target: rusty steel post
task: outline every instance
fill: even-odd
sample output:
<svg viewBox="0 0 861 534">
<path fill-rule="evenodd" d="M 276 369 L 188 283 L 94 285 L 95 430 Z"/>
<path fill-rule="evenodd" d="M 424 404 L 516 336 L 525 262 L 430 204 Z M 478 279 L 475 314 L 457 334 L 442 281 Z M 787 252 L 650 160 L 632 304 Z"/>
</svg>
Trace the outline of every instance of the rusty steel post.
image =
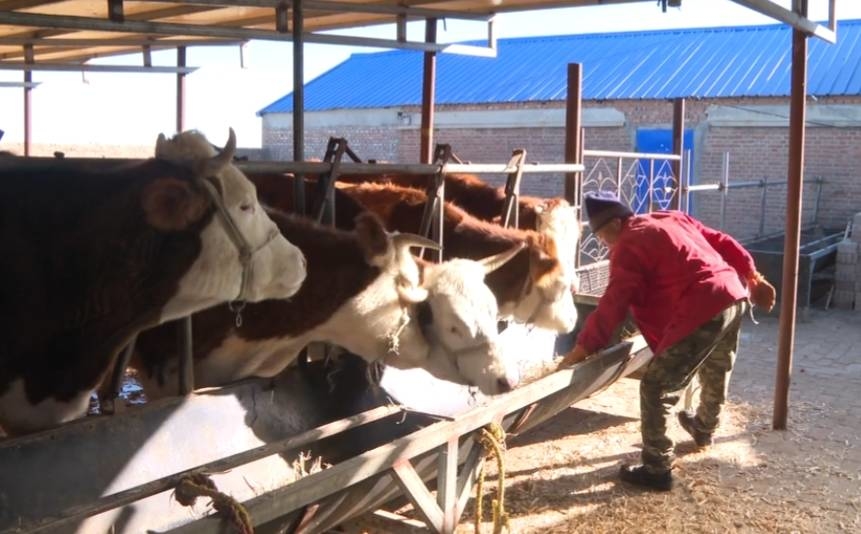
<svg viewBox="0 0 861 534">
<path fill-rule="evenodd" d="M 304 161 L 304 25 L 302 5 L 301 0 L 293 0 L 292 4 L 293 68 L 293 161 Z M 294 197 L 293 209 L 298 215 L 306 215 L 304 176 L 300 174 L 296 174 L 293 181 Z"/>
<path fill-rule="evenodd" d="M 32 124 L 31 120 L 32 114 L 32 70 L 24 70 L 24 78 L 25 86 L 23 89 L 24 103 L 24 157 L 29 156 L 31 151 Z M 29 63 L 33 63 L 33 44 L 24 45 L 25 62 Z"/>
<path fill-rule="evenodd" d="M 565 128 L 565 163 L 583 163 L 583 145 L 581 141 L 582 135 L 582 65 L 578 63 L 570 63 L 567 70 L 567 85 Z M 566 173 L 564 192 L 565 198 L 574 208 L 579 208 L 580 199 L 578 197 L 579 183 L 582 179 L 582 173 Z"/>
<path fill-rule="evenodd" d="M 185 78 L 186 74 L 183 72 L 177 72 L 176 77 L 176 131 L 181 132 L 185 130 Z M 177 67 L 186 67 L 186 47 L 181 46 L 177 48 Z"/>
<path fill-rule="evenodd" d="M 434 116 L 436 69 L 436 52 L 430 51 L 424 53 L 422 99 L 420 142 L 420 163 L 428 164 L 432 163 Z M 437 39 L 437 19 L 429 17 L 426 21 L 425 38 L 426 43 L 435 43 Z"/>
<path fill-rule="evenodd" d="M 792 29 L 792 55 L 788 179 L 784 249 L 779 327 L 778 355 L 774 401 L 773 426 L 774 430 L 785 430 L 787 426 L 788 402 L 795 330 L 802 197 L 805 133 L 807 57 L 807 36 L 800 30 Z M 795 10 L 806 17 L 806 2 L 802 2 L 801 9 Z"/>
<path fill-rule="evenodd" d="M 681 160 L 684 150 L 685 98 L 675 98 L 673 105 L 673 116 L 672 131 L 673 153 L 681 159 L 671 161 L 671 168 L 677 185 L 675 197 L 672 203 L 672 209 L 681 210 L 682 183 L 681 170 L 682 172 Z"/>
</svg>

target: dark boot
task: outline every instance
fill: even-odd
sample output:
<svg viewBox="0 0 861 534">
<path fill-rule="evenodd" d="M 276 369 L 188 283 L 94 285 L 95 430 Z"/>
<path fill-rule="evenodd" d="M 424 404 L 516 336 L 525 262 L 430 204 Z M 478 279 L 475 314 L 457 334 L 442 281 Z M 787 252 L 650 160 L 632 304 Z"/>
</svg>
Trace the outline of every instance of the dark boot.
<svg viewBox="0 0 861 534">
<path fill-rule="evenodd" d="M 695 417 L 687 412 L 683 411 L 678 413 L 678 420 L 681 426 L 687 433 L 691 435 L 694 441 L 699 448 L 705 448 L 711 446 L 713 443 L 713 439 L 712 434 L 697 429 L 697 426 Z"/>
<path fill-rule="evenodd" d="M 649 471 L 645 466 L 641 465 L 633 466 L 625 464 L 621 466 L 619 475 L 623 481 L 649 489 L 660 491 L 670 491 L 673 486 L 673 479 L 671 471 L 657 472 Z"/>
</svg>

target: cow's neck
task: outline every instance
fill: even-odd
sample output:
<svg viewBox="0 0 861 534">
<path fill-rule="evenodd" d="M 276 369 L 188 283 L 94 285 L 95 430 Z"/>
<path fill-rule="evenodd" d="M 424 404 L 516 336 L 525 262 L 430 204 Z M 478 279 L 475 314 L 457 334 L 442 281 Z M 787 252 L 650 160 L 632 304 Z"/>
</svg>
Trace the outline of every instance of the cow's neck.
<svg viewBox="0 0 861 534">
<path fill-rule="evenodd" d="M 277 214 L 272 216 L 284 237 L 303 251 L 307 264 L 307 276 L 299 291 L 288 300 L 269 300 L 247 304 L 243 310 L 241 327 L 236 327 L 236 314 L 225 304 L 196 313 L 193 317 L 193 335 L 194 355 L 199 365 L 207 365 L 204 360 L 228 345 L 242 345 L 243 351 L 227 355 L 235 360 L 229 373 L 234 380 L 246 375 L 246 368 L 285 367 L 304 345 L 320 332 L 310 332 L 326 323 L 342 306 L 364 290 L 380 276 L 380 269 L 367 264 L 362 249 L 354 233 L 341 231 L 318 225 L 298 216 Z M 138 340 L 138 348 L 133 365 L 149 375 L 155 375 L 172 366 L 178 357 L 176 349 L 177 326 L 169 323 L 143 333 Z M 259 362 L 243 365 L 242 358 L 254 358 L 258 348 L 260 352 Z"/>
</svg>

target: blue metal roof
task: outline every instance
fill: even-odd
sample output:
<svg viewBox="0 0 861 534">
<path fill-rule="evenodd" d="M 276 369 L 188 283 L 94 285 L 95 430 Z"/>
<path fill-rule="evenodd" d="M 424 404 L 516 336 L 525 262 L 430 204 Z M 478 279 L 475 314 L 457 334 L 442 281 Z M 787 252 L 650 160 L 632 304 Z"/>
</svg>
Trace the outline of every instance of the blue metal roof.
<svg viewBox="0 0 861 534">
<path fill-rule="evenodd" d="M 783 23 L 774 25 L 647 31 L 500 39 L 496 59 L 439 53 L 437 61 L 436 104 L 472 104 L 559 101 L 566 99 L 567 63 L 583 63 L 583 98 L 587 100 L 616 99 L 663 99 L 679 97 L 703 98 L 788 96 L 790 90 L 791 28 Z M 357 54 L 305 85 L 305 111 L 389 107 L 421 104 L 422 52 L 398 50 L 386 52 Z M 861 19 L 839 22 L 837 45 L 813 38 L 809 41 L 808 93 L 815 95 L 860 95 L 861 89 Z M 292 93 L 263 108 L 258 114 L 292 112 Z"/>
</svg>

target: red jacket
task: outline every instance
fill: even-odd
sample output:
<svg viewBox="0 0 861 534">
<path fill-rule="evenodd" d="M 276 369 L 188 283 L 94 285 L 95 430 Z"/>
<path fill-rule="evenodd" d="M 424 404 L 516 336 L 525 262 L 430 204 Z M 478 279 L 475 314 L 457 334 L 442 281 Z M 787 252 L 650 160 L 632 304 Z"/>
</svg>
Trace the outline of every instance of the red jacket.
<svg viewBox="0 0 861 534">
<path fill-rule="evenodd" d="M 577 341 L 589 354 L 606 347 L 614 330 L 624 319 L 629 308 L 640 331 L 654 354 L 658 355 L 705 323 L 734 302 L 747 296 L 747 289 L 742 283 L 755 269 L 753 258 L 738 242 L 728 235 L 709 228 L 686 214 L 676 211 L 664 211 L 630 217 L 623 224 L 621 233 L 610 254 L 610 274 L 608 286 L 595 311 L 589 315 Z"/>
</svg>

